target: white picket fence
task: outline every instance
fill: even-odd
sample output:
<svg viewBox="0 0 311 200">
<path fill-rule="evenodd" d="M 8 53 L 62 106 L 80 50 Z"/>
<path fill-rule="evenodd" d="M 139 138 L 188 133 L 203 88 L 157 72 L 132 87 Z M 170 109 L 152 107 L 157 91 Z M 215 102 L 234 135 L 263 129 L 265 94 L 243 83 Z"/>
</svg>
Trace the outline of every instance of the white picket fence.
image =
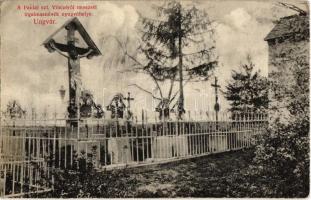
<svg viewBox="0 0 311 200">
<path fill-rule="evenodd" d="M 232 114 L 228 113 L 220 115 L 218 122 L 213 114 L 207 116 L 212 116 L 209 120 L 204 118 L 172 121 L 156 121 L 148 122 L 145 118 L 142 122 L 137 120 L 131 121 L 122 120 L 88 119 L 76 121 L 78 126 L 70 126 L 70 121 L 66 119 L 38 120 L 31 120 L 21 119 L 2 122 L 0 142 L 0 154 L 2 158 L 0 165 L 0 196 L 16 196 L 34 192 L 50 191 L 53 187 L 53 177 L 50 171 L 54 168 L 76 170 L 86 169 L 91 166 L 99 170 L 152 164 L 172 161 L 245 148 L 252 146 L 256 140 L 256 136 L 264 131 L 267 125 L 267 115 L 262 113 L 248 113 Z"/>
</svg>

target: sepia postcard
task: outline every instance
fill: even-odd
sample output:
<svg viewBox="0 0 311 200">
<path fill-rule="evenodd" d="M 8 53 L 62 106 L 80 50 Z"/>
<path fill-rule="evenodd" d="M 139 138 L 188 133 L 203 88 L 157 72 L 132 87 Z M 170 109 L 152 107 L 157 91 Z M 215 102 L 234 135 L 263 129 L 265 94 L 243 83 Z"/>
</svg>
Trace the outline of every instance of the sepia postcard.
<svg viewBox="0 0 311 200">
<path fill-rule="evenodd" d="M 134 0 L 112 1 L 88 0 L 1 0 L 0 43 L 1 78 L 0 89 L 0 198 L 212 198 L 305 198 L 309 196 L 310 181 L 309 134 L 309 78 L 309 20 L 309 2 L 305 0 L 157 0 L 152 1 Z"/>
</svg>

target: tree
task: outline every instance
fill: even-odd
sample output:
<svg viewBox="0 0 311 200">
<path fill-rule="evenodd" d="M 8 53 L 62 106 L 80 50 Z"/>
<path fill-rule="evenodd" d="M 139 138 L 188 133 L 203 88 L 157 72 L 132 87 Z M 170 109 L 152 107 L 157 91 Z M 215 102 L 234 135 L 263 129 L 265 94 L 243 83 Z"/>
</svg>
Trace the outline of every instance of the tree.
<svg viewBox="0 0 311 200">
<path fill-rule="evenodd" d="M 232 73 L 232 79 L 230 83 L 226 86 L 226 90 L 224 93 L 226 98 L 230 103 L 231 106 L 230 111 L 235 112 L 241 112 L 250 111 L 254 112 L 266 110 L 268 107 L 268 80 L 264 77 L 259 74 L 259 71 L 254 72 L 254 65 L 251 60 L 250 56 L 247 56 L 247 62 L 241 66 L 242 71 L 238 72 L 233 70 Z"/>
<path fill-rule="evenodd" d="M 309 17 L 305 16 L 307 24 L 295 21 L 293 23 L 289 20 L 289 26 L 295 30 L 292 35 L 287 35 L 287 38 L 276 48 L 274 45 L 275 51 L 271 51 L 271 64 L 273 68 L 269 74 L 269 128 L 261 136 L 256 147 L 254 159 L 245 175 L 245 182 L 255 180 L 248 184 L 248 188 L 254 188 L 254 190 L 250 189 L 250 197 L 257 193 L 262 194 L 262 197 L 277 197 L 296 198 L 307 197 L 309 194 L 309 172 L 310 168 L 309 145 L 310 126 L 309 83 L 309 23 Z M 302 17 L 297 15 L 291 17 Z"/>
<path fill-rule="evenodd" d="M 269 130 L 262 137 L 256 149 L 256 155 L 254 159 L 256 166 L 260 167 L 260 175 L 277 181 L 273 193 L 273 197 L 306 197 L 309 193 L 309 167 L 310 163 L 309 152 L 309 126 L 310 128 L 309 97 L 309 32 L 299 33 L 301 37 L 293 37 L 289 39 L 287 45 L 285 45 L 277 53 L 272 61 L 273 65 L 279 70 L 273 71 L 269 76 L 271 77 L 270 92 L 270 119 L 271 121 Z M 303 39 L 307 43 L 300 43 Z"/>
<path fill-rule="evenodd" d="M 263 134 L 255 153 L 255 166 L 259 167 L 258 174 L 261 176 L 267 177 L 275 182 L 274 187 L 269 195 L 273 197 L 306 197 L 309 192 L 309 128 L 310 124 L 309 119 L 309 60 L 305 53 L 300 53 L 294 56 L 291 52 L 297 51 L 295 47 L 285 51 L 286 59 L 281 61 L 276 58 L 276 62 L 284 67 L 284 60 L 292 75 L 287 75 L 288 84 L 278 81 L 274 81 L 281 75 L 281 71 L 271 74 L 272 81 L 271 88 L 271 99 L 279 103 L 272 103 L 270 114 L 275 117 L 270 117 L 271 122 L 270 127 L 267 132 Z M 289 112 L 283 112 L 284 109 Z"/>
<path fill-rule="evenodd" d="M 211 75 L 212 70 L 217 66 L 217 59 L 214 53 L 215 47 L 213 37 L 213 29 L 212 24 L 206 12 L 197 8 L 193 5 L 183 5 L 179 2 L 173 1 L 168 1 L 162 6 L 153 6 L 156 13 L 156 19 L 140 16 L 140 23 L 139 32 L 141 33 L 140 44 L 137 51 L 134 55 L 129 54 L 126 49 L 126 44 L 118 43 L 123 47 L 125 54 L 132 63 L 131 71 L 148 74 L 154 82 L 159 93 L 159 97 L 139 86 L 135 85 L 140 89 L 150 94 L 156 99 L 160 101 L 158 108 L 159 112 L 164 114 L 165 119 L 169 117 L 169 112 L 163 111 L 174 107 L 173 102 L 179 93 L 179 98 L 175 103 L 177 106 L 178 117 L 181 118 L 184 111 L 184 97 L 183 88 L 186 83 L 193 81 L 202 81 L 207 80 Z M 170 85 L 166 96 L 162 87 L 167 84 Z M 174 86 L 177 81 L 179 88 L 174 95 Z"/>
</svg>

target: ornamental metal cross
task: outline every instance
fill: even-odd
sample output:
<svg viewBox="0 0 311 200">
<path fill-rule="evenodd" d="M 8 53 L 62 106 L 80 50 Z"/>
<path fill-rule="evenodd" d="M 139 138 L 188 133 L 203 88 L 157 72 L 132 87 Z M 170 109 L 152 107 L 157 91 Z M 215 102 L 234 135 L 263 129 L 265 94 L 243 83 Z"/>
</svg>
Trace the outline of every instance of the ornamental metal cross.
<svg viewBox="0 0 311 200">
<path fill-rule="evenodd" d="M 84 28 L 78 19 L 79 18 L 74 18 L 69 20 L 61 27 L 43 42 L 43 45 L 47 48 L 49 52 L 57 52 L 68 59 L 68 65 L 69 87 L 69 103 L 68 107 L 69 119 L 77 119 L 80 117 L 79 110 L 79 104 L 81 92 L 81 88 L 80 65 L 80 58 L 86 57 L 90 59 L 94 56 L 102 55 L 101 53 Z M 55 41 L 55 37 L 62 29 L 66 29 L 67 33 L 66 38 L 66 44 Z M 77 39 L 75 36 L 76 31 L 80 34 L 82 38 L 87 45 L 87 48 L 80 47 L 76 47 Z"/>
<path fill-rule="evenodd" d="M 127 107 L 128 111 L 130 111 L 130 101 L 133 101 L 134 99 L 135 98 L 131 98 L 130 93 L 129 91 L 128 93 L 128 97 L 124 97 L 123 99 L 127 101 L 128 106 Z"/>
</svg>

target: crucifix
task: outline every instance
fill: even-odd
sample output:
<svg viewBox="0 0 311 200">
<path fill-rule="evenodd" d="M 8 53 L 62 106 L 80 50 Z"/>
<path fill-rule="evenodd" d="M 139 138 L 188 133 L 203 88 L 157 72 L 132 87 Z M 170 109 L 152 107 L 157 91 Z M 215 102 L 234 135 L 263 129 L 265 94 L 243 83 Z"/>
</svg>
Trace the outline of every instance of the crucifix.
<svg viewBox="0 0 311 200">
<path fill-rule="evenodd" d="M 67 59 L 68 63 L 69 99 L 68 112 L 70 121 L 71 120 L 80 118 L 79 108 L 79 104 L 81 92 L 81 88 L 80 61 L 81 58 L 86 57 L 90 59 L 94 56 L 102 55 L 101 53 L 84 28 L 78 19 L 79 18 L 74 18 L 69 20 L 61 27 L 43 42 L 43 45 L 47 48 L 50 53 L 55 51 Z M 55 41 L 56 36 L 64 29 L 66 30 L 65 40 L 65 44 Z M 76 31 L 80 34 L 83 40 L 87 45 L 87 47 L 78 47 L 79 41 L 76 37 Z"/>
<path fill-rule="evenodd" d="M 220 84 L 219 86 L 218 83 L 217 77 L 215 77 L 215 81 L 213 85 L 212 83 L 211 86 L 215 88 L 215 102 L 214 109 L 216 113 L 216 130 L 218 130 L 218 113 L 220 109 L 220 106 L 218 102 L 218 88 L 220 88 Z"/>
</svg>

